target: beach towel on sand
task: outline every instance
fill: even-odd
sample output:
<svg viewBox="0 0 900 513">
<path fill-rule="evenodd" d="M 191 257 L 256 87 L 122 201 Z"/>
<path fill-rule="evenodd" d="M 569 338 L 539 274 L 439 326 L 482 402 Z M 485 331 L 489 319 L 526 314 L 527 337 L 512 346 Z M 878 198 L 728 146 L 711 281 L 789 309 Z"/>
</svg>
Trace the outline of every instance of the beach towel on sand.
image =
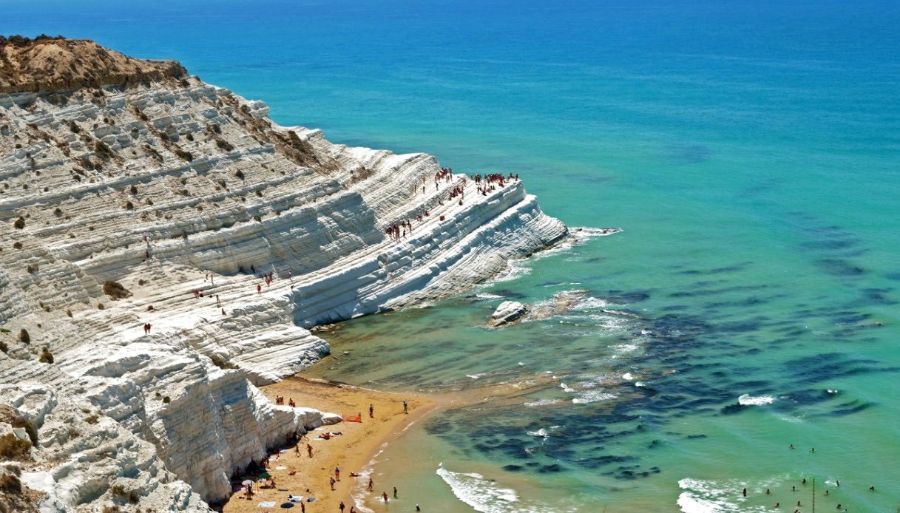
<svg viewBox="0 0 900 513">
<path fill-rule="evenodd" d="M 276 502 L 272 501 L 266 501 L 258 503 L 258 507 L 263 508 L 273 508 L 276 506 Z"/>
</svg>

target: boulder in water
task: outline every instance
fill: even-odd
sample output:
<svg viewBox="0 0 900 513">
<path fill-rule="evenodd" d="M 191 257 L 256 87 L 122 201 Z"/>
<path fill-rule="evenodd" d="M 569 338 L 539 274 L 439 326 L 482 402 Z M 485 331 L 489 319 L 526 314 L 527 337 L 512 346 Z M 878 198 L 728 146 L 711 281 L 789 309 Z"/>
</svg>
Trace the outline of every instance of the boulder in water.
<svg viewBox="0 0 900 513">
<path fill-rule="evenodd" d="M 490 324 L 493 326 L 500 326 L 514 322 L 520 319 L 527 311 L 527 307 L 522 303 L 514 301 L 503 301 L 492 314 Z"/>
</svg>

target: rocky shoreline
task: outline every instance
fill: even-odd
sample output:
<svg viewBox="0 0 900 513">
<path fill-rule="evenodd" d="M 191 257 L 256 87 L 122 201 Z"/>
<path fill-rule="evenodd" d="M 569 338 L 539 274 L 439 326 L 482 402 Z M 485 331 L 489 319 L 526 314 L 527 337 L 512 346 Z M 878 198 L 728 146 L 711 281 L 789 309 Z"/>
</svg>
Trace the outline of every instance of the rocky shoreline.
<svg viewBox="0 0 900 513">
<path fill-rule="evenodd" d="M 552 245 L 568 233 L 564 224 L 545 215 L 520 181 L 511 179 L 484 191 L 466 175 L 444 171 L 433 156 L 333 145 L 318 130 L 280 126 L 269 119 L 267 106 L 179 73 L 180 65 L 130 59 L 89 42 L 52 39 L 14 48 L 2 44 L 7 69 L 37 69 L 29 59 L 51 55 L 50 63 L 80 62 L 76 75 L 6 79 L 0 101 L 0 405 L 9 408 L 0 419 L 0 439 L 26 449 L 3 455 L 5 469 L 20 468 L 19 481 L 42 494 L 40 511 L 91 511 L 113 506 L 122 510 L 208 511 L 207 504 L 231 495 L 230 477 L 288 435 L 339 420 L 335 415 L 271 404 L 256 387 L 296 373 L 329 352 L 327 343 L 309 331 L 313 326 L 386 310 L 424 304 L 464 291 L 506 269 L 508 262 Z M 392 238 L 388 229 L 403 221 L 403 234 Z"/>
</svg>

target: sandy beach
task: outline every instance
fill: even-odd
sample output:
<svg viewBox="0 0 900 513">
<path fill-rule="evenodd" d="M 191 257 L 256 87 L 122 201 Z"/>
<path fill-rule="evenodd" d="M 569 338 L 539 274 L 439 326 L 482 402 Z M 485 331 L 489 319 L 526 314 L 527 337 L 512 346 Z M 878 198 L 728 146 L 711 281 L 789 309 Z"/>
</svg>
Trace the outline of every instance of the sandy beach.
<svg viewBox="0 0 900 513">
<path fill-rule="evenodd" d="M 273 403 L 277 396 L 283 396 L 286 405 L 292 398 L 298 406 L 311 407 L 340 414 L 344 419 L 361 414 L 362 423 L 344 421 L 331 426 L 324 426 L 308 433 L 297 446 L 291 446 L 271 456 L 267 471 L 275 479 L 276 487 L 267 489 L 254 485 L 254 496 L 248 500 L 242 493 L 235 493 L 223 507 L 224 513 L 243 513 L 281 510 L 281 504 L 288 501 L 288 495 L 313 496 L 316 501 L 304 503 L 308 512 L 339 512 L 339 504 L 343 502 L 348 513 L 353 502 L 351 492 L 360 483 L 365 488 L 369 478 L 353 478 L 350 474 L 360 472 L 384 443 L 393 440 L 409 425 L 435 409 L 436 401 L 423 395 L 390 393 L 298 377 L 292 377 L 261 389 Z M 392 496 L 392 488 L 401 484 L 375 482 L 373 493 L 380 496 L 383 491 Z M 341 469 L 340 479 L 331 491 L 330 480 L 334 475 L 335 466 Z M 342 433 L 327 440 L 319 438 L 322 433 Z M 306 444 L 313 446 L 313 458 L 308 457 Z M 403 414 L 403 400 L 408 402 L 409 414 Z M 374 408 L 374 418 L 369 417 L 368 410 L 370 403 Z M 275 503 L 269 507 L 260 507 L 259 503 Z M 300 504 L 296 504 L 292 510 L 300 511 Z"/>
</svg>

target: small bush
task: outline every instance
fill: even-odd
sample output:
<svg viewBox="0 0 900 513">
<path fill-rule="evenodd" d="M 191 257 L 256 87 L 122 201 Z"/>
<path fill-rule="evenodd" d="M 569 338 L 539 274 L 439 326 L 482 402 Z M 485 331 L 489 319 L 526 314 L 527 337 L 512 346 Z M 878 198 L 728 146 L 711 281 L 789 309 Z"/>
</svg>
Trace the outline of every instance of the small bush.
<svg viewBox="0 0 900 513">
<path fill-rule="evenodd" d="M 70 309 L 67 309 L 66 311 L 66 315 L 71 318 L 73 317 L 73 315 Z"/>
<path fill-rule="evenodd" d="M 190 162 L 193 160 L 193 156 L 190 152 L 180 149 L 175 149 L 174 152 L 178 157 L 185 161 Z"/>
<path fill-rule="evenodd" d="M 126 298 L 132 295 L 126 288 L 119 283 L 114 281 L 105 281 L 103 285 L 103 292 L 108 296 L 114 299 L 121 299 Z"/>
<path fill-rule="evenodd" d="M 30 264 L 26 266 L 26 269 L 28 273 L 32 274 L 36 273 L 39 269 L 39 268 L 38 264 Z"/>
<path fill-rule="evenodd" d="M 39 362 L 43 363 L 52 364 L 54 363 L 54 358 L 52 354 L 47 347 L 44 347 L 39 358 Z"/>
<path fill-rule="evenodd" d="M 63 216 L 63 211 L 58 207 L 56 208 L 55 208 L 54 212 L 53 212 L 56 217 L 58 217 L 58 218 Z"/>
<path fill-rule="evenodd" d="M 104 304 L 103 303 L 99 303 L 98 302 L 97 307 L 100 310 L 104 310 L 105 308 Z"/>
<path fill-rule="evenodd" d="M 84 420 L 89 424 L 97 424 L 99 420 L 99 416 L 96 414 L 93 414 L 86 416 Z"/>
<path fill-rule="evenodd" d="M 133 210 L 134 208 L 134 206 L 132 202 L 131 201 L 127 201 L 124 207 L 127 210 Z"/>
<path fill-rule="evenodd" d="M 131 185 L 130 189 L 130 193 L 133 195 L 134 195 L 138 194 L 138 190 L 136 186 L 137 185 Z"/>
<path fill-rule="evenodd" d="M 171 400 L 169 396 L 164 396 L 162 400 L 163 403 L 168 404 L 172 401 Z"/>
<path fill-rule="evenodd" d="M 19 341 L 25 344 L 29 344 L 31 340 L 29 332 L 25 329 L 23 327 L 20 331 L 19 336 Z"/>
<path fill-rule="evenodd" d="M 222 356 L 213 354 L 215 355 L 210 356 L 212 363 L 221 369 L 234 369 L 237 367 L 230 362 L 226 361 Z"/>
<path fill-rule="evenodd" d="M 0 492 L 4 492 L 10 494 L 20 494 L 22 490 L 21 482 L 18 476 L 10 472 L 0 473 Z"/>
<path fill-rule="evenodd" d="M 23 247 L 21 242 L 16 242 L 13 244 L 13 248 L 18 250 L 23 248 L 21 247 Z"/>
<path fill-rule="evenodd" d="M 13 224 L 14 228 L 19 229 L 24 229 L 25 227 L 25 219 L 21 216 L 15 220 Z"/>
<path fill-rule="evenodd" d="M 227 141 L 223 139 L 217 139 L 216 143 L 217 147 L 223 150 L 227 151 L 231 151 L 235 148 L 232 144 Z"/>
<path fill-rule="evenodd" d="M 29 456 L 29 452 L 32 445 L 29 441 L 20 439 L 12 433 L 8 433 L 0 437 L 0 458 L 7 459 L 27 459 Z"/>
<path fill-rule="evenodd" d="M 4 341 L 0 341 L 0 352 L 7 353 L 8 351 L 8 346 Z"/>
<path fill-rule="evenodd" d="M 238 170 L 235 172 L 235 176 L 240 179 L 243 180 L 245 179 L 245 176 L 242 170 Z M 24 225 L 24 220 L 23 222 L 23 227 Z"/>
<path fill-rule="evenodd" d="M 96 154 L 103 159 L 107 160 L 113 157 L 114 153 L 110 147 L 100 140 L 96 140 L 94 144 L 94 149 Z"/>
</svg>

